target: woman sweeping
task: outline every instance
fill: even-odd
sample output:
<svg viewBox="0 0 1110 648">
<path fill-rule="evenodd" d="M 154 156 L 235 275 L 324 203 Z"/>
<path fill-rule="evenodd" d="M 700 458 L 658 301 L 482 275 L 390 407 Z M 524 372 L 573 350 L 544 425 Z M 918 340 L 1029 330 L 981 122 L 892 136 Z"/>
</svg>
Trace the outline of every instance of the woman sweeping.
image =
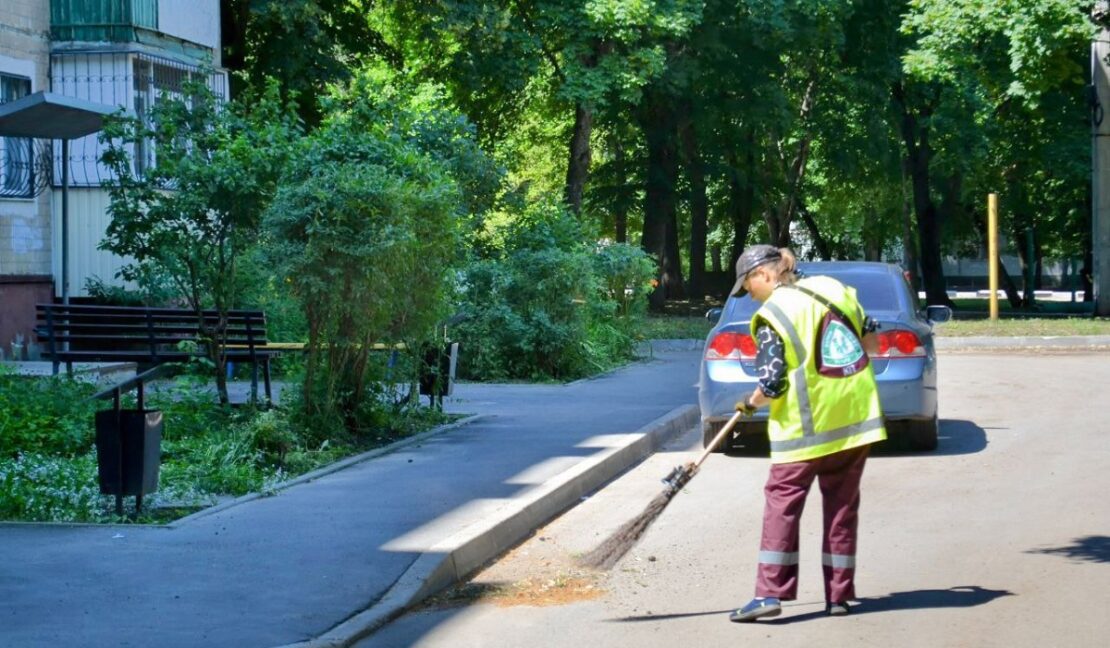
<svg viewBox="0 0 1110 648">
<path fill-rule="evenodd" d="M 758 388 L 738 401 L 736 409 L 748 412 L 769 404 L 768 430 L 772 463 L 765 489 L 766 501 L 754 599 L 730 615 L 731 621 L 748 622 L 781 614 L 781 602 L 796 599 L 798 585 L 800 520 L 807 493 L 815 478 L 819 483 L 823 497 L 824 532 L 822 556 L 826 610 L 829 615 L 849 614 L 849 601 L 855 598 L 854 583 L 860 484 L 870 444 L 886 438 L 874 374 L 867 354 L 877 352 L 876 323 L 864 314 L 853 289 L 827 276 L 797 277 L 795 257 L 788 249 L 759 244 L 744 251 L 736 265 L 737 281 L 731 293 L 738 296 L 748 292 L 762 305 L 752 319 L 751 330 L 759 348 L 756 363 L 760 373 Z"/>
</svg>

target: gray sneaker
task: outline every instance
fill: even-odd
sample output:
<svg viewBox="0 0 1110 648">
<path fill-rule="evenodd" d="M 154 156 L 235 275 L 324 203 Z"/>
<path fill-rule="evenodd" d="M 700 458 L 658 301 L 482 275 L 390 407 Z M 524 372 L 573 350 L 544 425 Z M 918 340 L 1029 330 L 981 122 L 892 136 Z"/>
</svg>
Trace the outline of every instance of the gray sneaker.
<svg viewBox="0 0 1110 648">
<path fill-rule="evenodd" d="M 730 614 L 730 620 L 734 622 L 753 622 L 759 618 L 766 617 L 768 618 L 778 616 L 781 612 L 781 604 L 779 598 L 756 598 L 741 608 L 736 610 Z"/>
</svg>

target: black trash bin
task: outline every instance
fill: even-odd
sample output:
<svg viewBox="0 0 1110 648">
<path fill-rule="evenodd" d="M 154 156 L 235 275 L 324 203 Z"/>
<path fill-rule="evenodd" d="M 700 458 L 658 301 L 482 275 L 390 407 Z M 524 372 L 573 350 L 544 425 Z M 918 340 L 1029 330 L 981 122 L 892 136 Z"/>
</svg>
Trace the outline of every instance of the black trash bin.
<svg viewBox="0 0 1110 648">
<path fill-rule="evenodd" d="M 102 494 L 116 495 L 117 513 L 122 515 L 122 496 L 136 496 L 136 510 L 140 509 L 143 495 L 157 492 L 160 461 L 160 446 L 163 424 L 162 412 L 158 410 L 112 409 L 97 412 L 95 418 L 97 458 L 100 490 Z"/>
</svg>

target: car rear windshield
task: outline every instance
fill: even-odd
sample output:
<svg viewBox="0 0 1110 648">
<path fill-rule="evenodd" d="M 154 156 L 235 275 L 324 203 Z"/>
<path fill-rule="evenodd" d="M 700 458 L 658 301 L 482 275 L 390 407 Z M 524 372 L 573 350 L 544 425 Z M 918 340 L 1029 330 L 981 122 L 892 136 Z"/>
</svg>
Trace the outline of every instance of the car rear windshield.
<svg viewBox="0 0 1110 648">
<path fill-rule="evenodd" d="M 876 311 L 900 311 L 903 307 L 898 294 L 905 289 L 897 276 L 883 273 L 863 272 L 826 272 L 819 273 L 832 277 L 856 289 L 858 297 L 865 312 Z M 729 321 L 741 321 L 750 319 L 760 305 L 752 299 L 749 294 L 739 299 L 730 299 L 728 310 Z"/>
</svg>

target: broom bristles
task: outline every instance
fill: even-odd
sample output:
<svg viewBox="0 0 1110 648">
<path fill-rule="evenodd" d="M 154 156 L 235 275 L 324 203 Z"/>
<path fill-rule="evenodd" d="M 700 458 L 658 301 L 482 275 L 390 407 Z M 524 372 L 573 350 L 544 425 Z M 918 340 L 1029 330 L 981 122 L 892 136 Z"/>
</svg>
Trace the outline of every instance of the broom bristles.
<svg viewBox="0 0 1110 648">
<path fill-rule="evenodd" d="M 581 563 L 586 566 L 604 570 L 608 570 L 624 556 L 638 540 L 654 520 L 662 513 L 677 491 L 668 488 L 652 500 L 641 514 L 622 525 L 606 540 L 599 546 L 582 557 Z"/>
</svg>

